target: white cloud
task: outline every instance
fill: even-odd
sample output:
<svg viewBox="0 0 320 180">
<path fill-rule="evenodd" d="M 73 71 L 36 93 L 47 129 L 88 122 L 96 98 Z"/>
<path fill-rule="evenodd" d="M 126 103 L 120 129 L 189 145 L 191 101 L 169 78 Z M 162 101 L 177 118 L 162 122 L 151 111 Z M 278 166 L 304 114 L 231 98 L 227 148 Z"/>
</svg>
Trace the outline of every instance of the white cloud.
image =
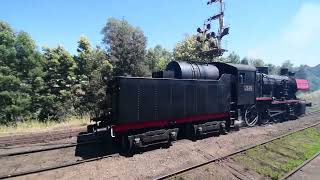
<svg viewBox="0 0 320 180">
<path fill-rule="evenodd" d="M 262 42 L 262 45 L 252 49 L 247 52 L 249 57 L 261 58 L 276 64 L 281 64 L 285 60 L 290 59 L 295 65 L 306 64 L 311 65 L 315 65 L 320 64 L 320 3 L 304 3 L 294 17 L 292 18 L 291 22 L 284 27 L 282 33 L 281 31 L 278 35 L 266 42 Z"/>
</svg>

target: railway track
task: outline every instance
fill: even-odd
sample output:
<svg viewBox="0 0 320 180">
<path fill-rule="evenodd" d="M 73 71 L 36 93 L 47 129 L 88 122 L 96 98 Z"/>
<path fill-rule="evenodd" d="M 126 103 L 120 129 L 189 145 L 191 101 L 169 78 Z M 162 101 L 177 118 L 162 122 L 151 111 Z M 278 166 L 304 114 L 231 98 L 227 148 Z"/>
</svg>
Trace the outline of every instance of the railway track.
<svg viewBox="0 0 320 180">
<path fill-rule="evenodd" d="M 65 163 L 58 165 L 47 167 L 37 169 L 26 171 L 9 174 L 0 176 L 0 179 L 6 179 L 11 178 L 28 175 L 30 174 L 39 173 L 47 171 L 54 170 L 67 167 L 73 166 L 85 163 L 90 162 L 101 160 L 105 158 L 114 157 L 119 156 L 119 154 L 111 154 L 113 155 L 108 155 L 99 157 L 82 160 L 81 160 L 74 162 Z"/>
<path fill-rule="evenodd" d="M 54 150 L 67 148 L 74 147 L 78 146 L 91 144 L 96 143 L 99 141 L 97 140 L 93 140 L 91 141 L 84 142 L 78 143 L 73 143 L 62 145 L 56 146 L 45 148 L 36 149 L 32 150 L 22 151 L 10 153 L 0 154 L 0 158 L 14 156 L 30 154 L 35 153 L 41 152 Z"/>
<path fill-rule="evenodd" d="M 38 173 L 57 169 L 81 164 L 88 162 L 97 161 L 105 158 L 110 157 L 118 156 L 120 154 L 116 153 L 115 154 L 105 155 L 106 156 L 101 156 L 94 158 L 79 160 L 71 162 L 64 163 L 46 167 L 37 169 L 32 169 L 30 170 L 11 173 L 4 175 L 0 175 L 0 179 L 4 179 L 16 177 L 23 176 L 30 174 Z M 68 144 L 57 146 L 47 148 L 43 148 L 34 150 L 21 151 L 17 152 L 2 154 L 0 155 L 0 159 L 3 158 L 8 158 L 13 157 L 26 155 L 27 156 L 31 154 L 39 153 L 49 151 L 62 149 L 74 147 L 79 146 L 83 146 L 103 142 L 97 137 L 95 138 L 97 139 L 88 141 L 77 143 Z"/>
<path fill-rule="evenodd" d="M 6 136 L 0 137 L 0 147 L 6 147 L 16 145 L 30 144 L 43 143 L 51 141 L 64 139 L 73 137 L 77 136 L 81 133 L 86 131 L 86 127 L 79 127 L 81 128 L 66 129 L 62 130 L 58 130 L 45 132 L 30 134 Z"/>
<path fill-rule="evenodd" d="M 120 154 L 116 153 L 112 154 L 93 158 L 80 160 L 74 162 L 70 162 L 47 167 L 19 172 L 12 173 L 4 175 L 0 175 L 0 179 L 4 179 L 9 178 L 22 176 L 37 173 L 53 170 L 71 166 L 82 164 L 88 162 L 97 161 L 106 158 L 118 156 Z M 248 148 L 237 151 L 226 156 L 211 160 L 201 164 L 183 169 L 161 177 L 157 178 L 158 179 L 164 179 L 172 177 L 177 175 L 200 167 L 214 162 L 217 162 L 232 156 L 243 152 L 253 148 L 281 138 L 285 137 L 297 132 L 316 126 L 320 124 L 320 122 L 319 122 L 312 125 L 289 133 L 278 137 L 253 146 L 251 146 Z M 44 148 L 33 150 L 16 152 L 12 153 L 2 154 L 0 155 L 0 159 L 6 157 L 13 157 L 17 156 L 26 155 L 48 151 L 61 149 L 91 144 L 99 142 L 97 138 L 96 140 L 94 140 L 78 143 L 74 143 L 57 146 L 46 148 Z M 315 111 L 313 112 L 308 113 L 304 116 L 307 117 L 311 118 L 314 116 L 318 116 L 320 113 L 320 111 Z"/>
<path fill-rule="evenodd" d="M 249 150 L 257 147 L 263 145 L 270 143 L 274 141 L 291 135 L 304 130 L 315 127 L 320 125 L 320 121 L 311 125 L 285 134 L 271 139 L 265 141 L 261 143 L 256 144 L 240 150 L 234 152 L 221 157 L 215 158 L 199 164 L 175 171 L 169 174 L 155 178 L 157 180 L 161 180 L 173 178 L 179 175 L 195 169 L 197 169 L 209 164 L 215 163 L 219 163 L 234 156 L 245 152 Z M 287 175 L 285 175 L 289 177 L 311 161 L 312 160 L 320 154 L 317 154 L 317 156 L 315 156 L 307 161 L 296 169 L 291 172 Z M 305 117 L 319 116 L 320 112 L 320 111 L 314 111 L 316 112 L 308 113 Z M 239 177 L 237 178 L 241 179 L 243 178 Z"/>
</svg>

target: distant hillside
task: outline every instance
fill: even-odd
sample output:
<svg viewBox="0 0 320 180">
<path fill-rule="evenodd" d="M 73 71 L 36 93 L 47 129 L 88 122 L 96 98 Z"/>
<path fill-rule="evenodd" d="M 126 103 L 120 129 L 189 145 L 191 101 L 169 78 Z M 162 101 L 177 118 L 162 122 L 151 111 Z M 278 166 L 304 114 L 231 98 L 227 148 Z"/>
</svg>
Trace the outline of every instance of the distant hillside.
<svg viewBox="0 0 320 180">
<path fill-rule="evenodd" d="M 312 67 L 305 65 L 301 66 L 295 69 L 296 73 L 296 77 L 298 78 L 305 79 L 309 80 L 311 86 L 311 90 L 314 91 L 320 89 L 320 64 L 314 67 Z"/>
<path fill-rule="evenodd" d="M 315 91 L 310 93 L 299 93 L 298 96 L 299 98 L 304 99 L 310 102 L 312 102 L 312 108 L 307 108 L 310 109 L 319 110 L 320 102 L 320 90 L 317 90 L 319 91 Z"/>
</svg>

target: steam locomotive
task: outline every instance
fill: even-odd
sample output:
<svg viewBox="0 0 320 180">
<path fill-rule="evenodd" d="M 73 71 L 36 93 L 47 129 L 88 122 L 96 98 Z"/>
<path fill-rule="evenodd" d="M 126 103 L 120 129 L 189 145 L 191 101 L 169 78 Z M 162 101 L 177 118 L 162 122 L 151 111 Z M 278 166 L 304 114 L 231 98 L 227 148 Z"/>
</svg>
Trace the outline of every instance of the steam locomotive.
<svg viewBox="0 0 320 180">
<path fill-rule="evenodd" d="M 203 63 L 176 61 L 171 61 L 163 71 L 153 73 L 152 78 L 138 77 L 116 77 L 110 84 L 111 102 L 108 107 L 109 111 L 100 117 L 94 118 L 95 124 L 88 126 L 88 131 L 96 131 L 104 127 L 112 138 L 119 142 L 124 149 L 128 150 L 158 144 L 169 144 L 177 139 L 179 135 L 195 138 L 214 133 L 226 134 L 233 128 L 237 129 L 241 126 L 253 126 L 271 121 L 282 121 L 296 118 L 304 114 L 307 106 L 312 106 L 296 97 L 296 93 L 300 90 L 305 91 L 309 89 L 308 80 L 296 79 L 294 73 L 282 68 L 280 75 L 268 75 L 268 67 L 255 67 L 247 65 L 216 62 L 207 64 Z"/>
</svg>

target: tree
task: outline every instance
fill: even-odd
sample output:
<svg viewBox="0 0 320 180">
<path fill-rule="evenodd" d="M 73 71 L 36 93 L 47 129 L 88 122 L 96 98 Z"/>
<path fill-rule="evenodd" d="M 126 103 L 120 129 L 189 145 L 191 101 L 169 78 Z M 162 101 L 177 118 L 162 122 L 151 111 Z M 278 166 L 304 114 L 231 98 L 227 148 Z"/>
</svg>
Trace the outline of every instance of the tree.
<svg viewBox="0 0 320 180">
<path fill-rule="evenodd" d="M 209 42 L 202 43 L 198 43 L 196 34 L 191 36 L 186 36 L 185 39 L 176 44 L 175 48 L 173 50 L 173 56 L 175 60 L 182 61 L 187 61 L 204 62 L 206 63 L 215 61 L 222 62 L 227 62 L 227 58 L 223 57 L 212 57 L 210 54 L 206 53 L 210 50 L 209 45 L 210 47 Z"/>
<path fill-rule="evenodd" d="M 178 43 L 177 44 L 173 50 L 173 56 L 175 60 L 182 61 L 189 61 L 204 62 L 207 60 L 205 59 L 200 57 L 200 50 L 198 47 L 196 37 L 195 35 L 191 36 L 186 36 L 185 39 Z"/>
<path fill-rule="evenodd" d="M 103 36 L 103 42 L 106 46 L 107 52 L 110 58 L 110 61 L 114 67 L 114 74 L 118 76 L 128 74 L 134 76 L 142 76 L 148 73 L 147 67 L 144 63 L 144 60 L 146 52 L 146 44 L 147 40 L 142 30 L 129 24 L 126 20 L 118 20 L 114 18 L 110 18 L 101 32 Z"/>
<path fill-rule="evenodd" d="M 296 77 L 299 78 L 303 79 L 307 79 L 308 75 L 308 70 L 307 70 L 309 67 L 305 65 L 301 65 L 297 70 L 296 73 Z"/>
<path fill-rule="evenodd" d="M 43 81 L 44 73 L 44 66 L 43 68 L 44 63 L 42 54 L 40 54 L 36 48 L 35 42 L 31 38 L 27 33 L 23 32 L 19 32 L 17 35 L 15 44 L 17 63 L 15 70 L 20 73 L 16 73 L 20 79 L 25 86 L 23 88 L 24 92 L 28 93 L 31 98 L 31 104 L 30 109 L 27 109 L 32 113 L 36 113 L 41 104 L 38 103 L 38 99 L 40 91 L 44 88 L 44 79 Z"/>
<path fill-rule="evenodd" d="M 225 60 L 226 62 L 230 63 L 239 64 L 240 62 L 240 56 L 234 52 L 233 52 L 229 54 Z"/>
<path fill-rule="evenodd" d="M 287 60 L 283 62 L 281 66 L 281 68 L 289 68 L 287 69 L 292 70 L 294 65 L 293 66 L 293 62 L 292 64 L 290 60 Z"/>
<path fill-rule="evenodd" d="M 269 64 L 271 63 L 265 65 L 268 67 L 269 73 L 270 74 L 276 75 L 279 74 L 280 69 L 279 66 L 277 66 L 273 64 Z"/>
<path fill-rule="evenodd" d="M 88 41 L 85 37 L 81 37 L 79 41 L 78 55 L 73 57 L 61 46 L 54 48 L 43 47 L 43 55 L 38 51 L 35 43 L 27 33 L 23 32 L 15 33 L 7 23 L 0 22 L 0 124 L 11 124 L 31 118 L 35 118 L 44 121 L 51 120 L 63 120 L 66 116 L 71 115 L 82 114 L 88 112 L 96 112 L 105 107 L 106 97 L 107 81 L 112 77 L 112 67 L 108 60 L 106 53 L 100 48 L 93 49 Z"/>
<path fill-rule="evenodd" d="M 74 57 L 78 65 L 76 70 L 78 78 L 78 84 L 76 88 L 76 94 L 78 98 L 76 104 L 76 108 L 79 114 L 89 113 L 93 113 L 98 116 L 104 108 L 106 101 L 108 101 L 106 93 L 107 89 L 107 81 L 111 79 L 112 73 L 112 66 L 108 60 L 106 53 L 100 48 L 93 49 L 90 44 L 88 39 L 86 37 L 82 36 L 78 42 L 78 55 Z"/>
<path fill-rule="evenodd" d="M 91 74 L 89 80 L 89 85 L 87 91 L 85 103 L 88 108 L 89 112 L 93 112 L 96 116 L 106 111 L 107 105 L 105 105 L 111 100 L 108 93 L 108 81 L 111 80 L 113 72 L 113 67 L 109 61 L 105 53 L 102 49 L 98 48 L 93 51 L 93 56 L 95 60 L 93 64 L 92 65 L 92 69 L 94 69 Z"/>
<path fill-rule="evenodd" d="M 256 67 L 260 67 L 264 66 L 264 61 L 261 59 L 250 59 L 249 62 L 249 64 Z"/>
<path fill-rule="evenodd" d="M 240 62 L 240 64 L 249 65 L 249 59 L 246 57 L 244 57 Z"/>
<path fill-rule="evenodd" d="M 45 71 L 44 81 L 46 82 L 46 86 L 41 94 L 40 102 L 42 106 L 40 111 L 39 118 L 43 120 L 52 119 L 57 120 L 61 119 L 74 112 L 73 105 L 74 101 L 73 92 L 73 88 L 76 83 L 76 79 L 75 70 L 77 67 L 77 65 L 73 58 L 61 45 L 56 48 L 52 48 L 44 47 L 43 49 L 44 53 L 45 63 L 44 67 Z"/>
<path fill-rule="evenodd" d="M 37 100 L 36 98 L 37 92 L 41 85 L 42 76 L 41 55 L 37 50 L 34 42 L 27 33 L 23 32 L 16 33 L 11 29 L 10 25 L 4 22 L 0 22 L 0 100 L 0 123 L 14 123 L 30 116 L 37 111 L 36 106 Z"/>
<path fill-rule="evenodd" d="M 170 52 L 163 48 L 159 45 L 158 45 L 153 48 L 148 49 L 147 52 L 145 60 L 146 60 L 145 64 L 148 65 L 148 66 L 152 73 L 153 72 L 157 71 L 164 70 L 166 66 L 172 59 L 172 55 Z"/>
</svg>

